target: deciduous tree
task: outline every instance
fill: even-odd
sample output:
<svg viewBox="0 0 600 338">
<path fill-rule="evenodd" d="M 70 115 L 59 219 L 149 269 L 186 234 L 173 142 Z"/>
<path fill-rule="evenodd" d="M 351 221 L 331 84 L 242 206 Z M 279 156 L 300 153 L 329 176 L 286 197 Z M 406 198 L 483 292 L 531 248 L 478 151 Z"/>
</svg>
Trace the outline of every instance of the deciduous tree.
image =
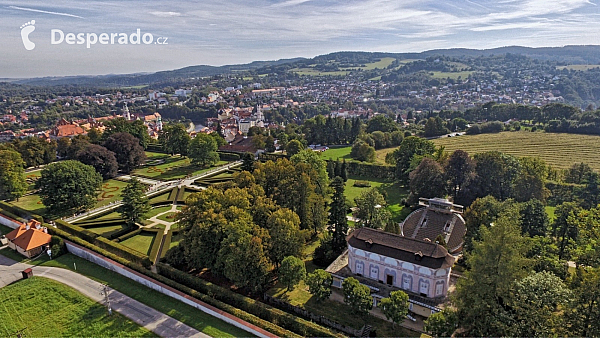
<svg viewBox="0 0 600 338">
<path fill-rule="evenodd" d="M 134 169 L 144 163 L 146 156 L 143 147 L 140 145 L 139 140 L 130 134 L 125 132 L 116 133 L 107 138 L 104 144 L 106 148 L 114 153 L 120 170 L 126 173 L 130 173 Z"/>
<path fill-rule="evenodd" d="M 48 208 L 50 212 L 56 215 L 63 215 L 71 213 L 80 212 L 95 206 L 98 191 L 102 182 L 102 177 L 93 167 L 74 160 L 68 160 L 50 164 L 43 169 L 40 177 L 36 182 L 42 202 Z"/>
<path fill-rule="evenodd" d="M 306 278 L 305 282 L 309 288 L 309 292 L 316 297 L 318 301 L 322 301 L 329 298 L 331 294 L 332 276 L 327 272 L 321 269 L 316 269 L 313 273 L 309 273 Z"/>
<path fill-rule="evenodd" d="M 94 144 L 88 144 L 88 146 L 77 153 L 77 160 L 83 163 L 94 167 L 98 173 L 100 173 L 105 180 L 115 177 L 118 171 L 118 164 L 114 153 L 106 148 L 102 146 Z"/>
<path fill-rule="evenodd" d="M 286 286 L 288 291 L 306 277 L 306 270 L 304 262 L 301 259 L 294 256 L 289 256 L 284 258 L 281 264 L 279 271 L 279 277 L 282 283 Z"/>
<path fill-rule="evenodd" d="M 353 312 L 358 314 L 365 315 L 372 309 L 373 303 L 373 299 L 370 293 L 370 289 L 366 285 L 360 284 L 358 280 L 353 277 L 345 278 L 342 284 L 344 298 L 344 302 L 350 306 Z"/>
<path fill-rule="evenodd" d="M 202 167 L 211 166 L 215 164 L 219 161 L 219 156 L 217 152 L 218 149 L 217 144 L 213 137 L 209 136 L 210 135 L 200 133 L 192 140 L 189 146 L 188 154 L 191 159 L 193 164 L 198 165 Z"/>
<path fill-rule="evenodd" d="M 405 291 L 400 290 L 390 292 L 390 296 L 382 299 L 379 306 L 382 310 L 387 319 L 392 321 L 394 324 L 402 323 L 406 317 L 408 313 L 409 307 L 409 298 Z"/>
<path fill-rule="evenodd" d="M 0 200 L 6 199 L 11 200 L 18 199 L 26 193 L 28 186 L 25 176 L 24 167 L 25 164 L 21 156 L 18 152 L 11 150 L 0 150 Z"/>
</svg>

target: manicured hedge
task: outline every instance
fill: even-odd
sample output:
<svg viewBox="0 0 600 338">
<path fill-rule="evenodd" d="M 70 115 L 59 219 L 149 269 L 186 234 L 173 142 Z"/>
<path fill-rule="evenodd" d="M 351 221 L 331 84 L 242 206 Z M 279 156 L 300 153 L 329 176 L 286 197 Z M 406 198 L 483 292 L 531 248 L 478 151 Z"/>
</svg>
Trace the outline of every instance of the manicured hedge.
<svg viewBox="0 0 600 338">
<path fill-rule="evenodd" d="M 368 181 L 355 181 L 353 185 L 353 186 L 358 187 L 371 187 L 371 183 Z"/>
<path fill-rule="evenodd" d="M 233 292 L 232 291 L 181 271 L 162 263 L 156 263 L 158 273 L 172 280 L 192 288 L 216 299 L 248 312 L 274 324 L 285 328 L 303 336 L 318 337 L 342 336 L 331 331 L 326 328 L 258 301 Z"/>
<path fill-rule="evenodd" d="M 135 236 L 141 233 L 143 229 L 139 228 L 136 230 L 134 230 L 132 231 L 117 237 L 115 239 L 116 242 L 121 242 L 125 240 Z"/>
<path fill-rule="evenodd" d="M 135 229 L 137 228 L 133 227 L 125 226 L 124 228 L 118 231 L 111 234 L 107 237 L 108 239 L 113 240 L 126 235 L 137 230 Z"/>
<path fill-rule="evenodd" d="M 80 237 L 81 239 L 97 246 L 107 251 L 148 268 L 151 264 L 148 257 L 136 251 L 118 243 L 113 242 L 90 231 L 84 229 L 58 219 L 55 223 L 58 228 L 74 236 Z"/>
<path fill-rule="evenodd" d="M 379 179 L 389 179 L 391 180 L 395 178 L 395 166 L 388 166 L 371 164 L 358 162 L 347 162 L 347 171 L 349 175 L 368 177 Z"/>
<path fill-rule="evenodd" d="M 161 253 L 161 257 L 157 257 L 157 259 L 163 258 L 166 254 L 167 251 L 169 250 L 172 239 L 173 234 L 174 230 L 170 229 L 165 236 L 164 244 L 163 245 L 163 249 Z"/>
<path fill-rule="evenodd" d="M 184 202 L 184 197 L 183 199 L 186 189 L 184 188 L 179 188 L 179 190 L 176 197 L 176 201 L 179 203 Z"/>
<path fill-rule="evenodd" d="M 146 149 L 147 151 L 160 153 L 164 153 L 166 154 L 162 145 L 160 144 L 149 144 Z"/>
<path fill-rule="evenodd" d="M 0 209 L 7 211 L 12 214 L 21 218 L 26 219 L 32 218 L 41 222 L 44 220 L 42 216 L 35 214 L 32 213 L 26 210 L 21 208 L 2 201 L 0 201 Z"/>
<path fill-rule="evenodd" d="M 158 254 L 164 235 L 164 230 L 160 229 L 161 231 L 156 232 L 156 234 L 149 254 L 149 258 L 151 262 L 156 262 Z"/>
<path fill-rule="evenodd" d="M 220 160 L 225 161 L 236 161 L 241 159 L 239 158 L 241 158 L 239 154 L 235 153 L 219 151 L 217 152 L 220 158 Z"/>
<path fill-rule="evenodd" d="M 105 227 L 125 224 L 125 220 L 121 219 L 123 218 L 117 218 L 119 219 L 111 220 L 104 220 L 92 222 L 80 223 L 76 223 L 76 225 L 82 228 L 88 229 L 93 228 Z"/>
<path fill-rule="evenodd" d="M 177 197 L 178 193 L 180 189 L 179 187 L 175 187 L 174 189 L 170 191 L 168 198 L 168 200 L 170 203 L 174 203 Z"/>
<path fill-rule="evenodd" d="M 25 219 L 13 213 L 6 210 L 2 210 L 1 212 L 3 215 L 13 219 L 14 220 L 23 223 L 27 222 L 26 221 Z"/>
<path fill-rule="evenodd" d="M 233 315 L 247 322 L 262 328 L 281 337 L 287 337 L 300 338 L 300 336 L 271 323 L 246 312 L 224 303 L 165 277 L 161 275 L 152 272 L 141 266 L 105 250 L 57 228 L 49 227 L 49 233 L 59 236 L 88 249 L 94 251 L 127 267 L 185 293 L 217 308 Z"/>
<path fill-rule="evenodd" d="M 98 215 L 94 215 L 90 220 L 90 218 L 74 222 L 71 223 L 82 226 L 80 225 L 90 224 L 94 224 L 99 222 L 110 221 L 115 221 L 117 220 L 124 221 L 123 217 L 117 216 L 109 218 L 105 218 L 101 220 L 98 219 L 102 217 L 103 216 Z M 107 215 L 106 212 L 105 215 Z"/>
</svg>

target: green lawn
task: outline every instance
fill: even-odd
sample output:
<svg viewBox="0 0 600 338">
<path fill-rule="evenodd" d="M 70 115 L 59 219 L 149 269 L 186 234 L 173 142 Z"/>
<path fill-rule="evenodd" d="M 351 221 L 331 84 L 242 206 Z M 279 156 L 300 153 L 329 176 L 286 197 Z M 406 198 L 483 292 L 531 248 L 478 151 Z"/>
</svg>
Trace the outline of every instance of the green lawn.
<svg viewBox="0 0 600 338">
<path fill-rule="evenodd" d="M 43 214 L 45 211 L 45 207 L 42 203 L 40 197 L 36 194 L 26 196 L 22 197 L 17 201 L 11 201 L 10 203 L 24 209 L 36 214 Z"/>
<path fill-rule="evenodd" d="M 160 220 L 170 222 L 174 222 L 174 216 L 179 213 L 177 212 L 172 212 L 156 217 Z"/>
<path fill-rule="evenodd" d="M 545 210 L 548 216 L 550 223 L 552 223 L 556 218 L 555 211 L 556 207 L 550 206 L 545 206 Z"/>
<path fill-rule="evenodd" d="M 14 230 L 13 229 L 6 226 L 0 224 L 0 238 L 3 235 L 5 235 L 10 232 Z"/>
<path fill-rule="evenodd" d="M 124 294 L 180 321 L 200 331 L 213 337 L 248 337 L 249 333 L 228 324 L 199 310 L 185 304 L 142 285 L 116 273 L 108 270 L 71 254 L 67 254 L 51 261 L 45 256 L 33 262 L 32 264 L 58 267 L 73 270 L 75 263 L 77 272 L 99 282 L 104 283 Z M 75 336 L 83 336 L 79 334 Z"/>
<path fill-rule="evenodd" d="M 158 214 L 171 210 L 171 205 L 166 205 L 168 206 L 162 206 L 153 208 L 145 215 L 146 219 L 148 219 L 157 215 Z"/>
<path fill-rule="evenodd" d="M 0 294 L 0 337 L 14 337 L 18 330 L 25 329 L 23 333 L 25 337 L 67 337 L 71 336 L 82 337 L 125 337 L 144 337 L 155 336 L 153 333 L 115 312 L 110 317 L 105 307 L 86 297 L 78 291 L 53 280 L 40 277 L 33 277 L 2 288 Z"/>
<path fill-rule="evenodd" d="M 350 176 L 345 185 L 345 195 L 352 205 L 355 205 L 354 199 L 362 193 L 370 188 L 366 187 L 355 187 L 354 182 L 358 180 L 363 181 L 369 181 L 371 184 L 371 188 L 377 188 L 382 193 L 386 196 L 387 208 L 392 214 L 392 219 L 397 222 L 403 221 L 410 212 L 410 208 L 404 207 L 402 204 L 402 199 L 406 199 L 409 193 L 407 189 L 400 186 L 396 183 L 385 180 L 375 179 L 362 177 Z"/>
<path fill-rule="evenodd" d="M 122 189 L 126 186 L 126 182 L 111 179 L 103 182 L 100 193 L 98 195 L 95 207 L 103 206 L 120 199 Z M 22 197 L 17 201 L 12 201 L 10 203 L 36 214 L 45 214 L 45 208 L 38 194 L 34 194 Z"/>
<path fill-rule="evenodd" d="M 351 147 L 352 146 L 347 146 L 349 147 L 331 148 L 321 153 L 321 158 L 327 160 L 331 159 L 335 160 L 339 158 L 340 160 L 344 159 L 347 161 L 352 160 L 351 156 L 350 158 Z"/>
<path fill-rule="evenodd" d="M 88 228 L 87 230 L 105 237 L 107 237 L 114 233 L 123 229 L 123 225 L 115 225 L 113 226 L 100 227 Z"/>
<path fill-rule="evenodd" d="M 148 160 L 152 160 L 164 158 L 170 157 L 170 155 L 164 153 L 160 153 L 156 152 L 145 151 L 146 156 Z"/>
<path fill-rule="evenodd" d="M 143 232 L 140 234 L 132 237 L 120 243 L 145 255 L 148 255 L 153 242 L 156 236 L 154 233 Z"/>
<path fill-rule="evenodd" d="M 177 233 L 172 235 L 171 242 L 169 248 L 169 249 L 174 247 L 178 245 L 179 243 L 183 238 L 183 232 L 181 231 Z"/>
<path fill-rule="evenodd" d="M 166 158 L 165 163 L 154 166 L 145 166 L 142 168 L 134 170 L 133 173 L 135 175 L 157 179 L 162 180 L 170 180 L 183 178 L 189 175 L 194 176 L 212 168 L 201 168 L 191 164 L 189 158 L 182 158 L 178 156 Z M 220 161 L 214 166 L 221 166 L 227 164 L 227 161 Z"/>
</svg>

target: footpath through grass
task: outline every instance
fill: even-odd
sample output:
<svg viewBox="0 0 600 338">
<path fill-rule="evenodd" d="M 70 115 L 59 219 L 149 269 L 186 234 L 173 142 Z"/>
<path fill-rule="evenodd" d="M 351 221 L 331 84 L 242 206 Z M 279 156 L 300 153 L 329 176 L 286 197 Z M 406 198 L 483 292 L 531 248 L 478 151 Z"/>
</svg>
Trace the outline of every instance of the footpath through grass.
<svg viewBox="0 0 600 338">
<path fill-rule="evenodd" d="M 80 293 L 74 289 L 53 280 L 40 277 L 33 277 L 5 287 L 0 290 L 0 337 L 15 337 L 17 331 L 26 328 L 23 332 L 25 337 L 118 337 L 148 337 L 155 336 L 153 333 L 115 312 L 112 316 L 108 315 L 105 307 Z"/>
<path fill-rule="evenodd" d="M 249 333 L 226 323 L 201 311 L 142 285 L 116 273 L 103 268 L 86 260 L 80 258 L 71 254 L 67 254 L 50 261 L 46 254 L 36 260 L 31 262 L 25 261 L 29 264 L 58 267 L 72 270 L 97 281 L 108 285 L 112 288 L 124 294 L 180 321 L 196 329 L 213 337 L 248 337 Z M 8 256 L 6 249 L 0 250 L 0 254 Z M 75 336 L 85 336 L 80 333 Z M 88 336 L 97 336 L 90 333 Z M 44 334 L 43 336 L 50 336 L 50 334 Z M 119 336 L 116 334 L 109 336 Z"/>
</svg>

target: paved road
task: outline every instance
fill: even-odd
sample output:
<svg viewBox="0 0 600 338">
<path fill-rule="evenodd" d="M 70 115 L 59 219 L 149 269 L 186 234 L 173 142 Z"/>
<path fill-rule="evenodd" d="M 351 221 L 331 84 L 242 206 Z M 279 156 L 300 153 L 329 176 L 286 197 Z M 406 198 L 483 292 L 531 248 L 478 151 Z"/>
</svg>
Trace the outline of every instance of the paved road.
<svg viewBox="0 0 600 338">
<path fill-rule="evenodd" d="M 126 317 L 156 334 L 162 337 L 185 337 L 206 338 L 211 337 L 185 324 L 155 310 L 113 289 L 108 288 L 110 302 L 113 310 L 120 313 Z M 38 266 L 32 266 L 28 264 L 18 263 L 10 259 L 0 255 L 0 287 L 3 287 L 22 278 L 21 271 L 27 268 L 32 268 L 35 276 L 45 277 L 55 280 L 71 287 L 97 302 L 104 304 L 103 285 L 84 276 L 68 270 L 59 268 Z"/>
</svg>

